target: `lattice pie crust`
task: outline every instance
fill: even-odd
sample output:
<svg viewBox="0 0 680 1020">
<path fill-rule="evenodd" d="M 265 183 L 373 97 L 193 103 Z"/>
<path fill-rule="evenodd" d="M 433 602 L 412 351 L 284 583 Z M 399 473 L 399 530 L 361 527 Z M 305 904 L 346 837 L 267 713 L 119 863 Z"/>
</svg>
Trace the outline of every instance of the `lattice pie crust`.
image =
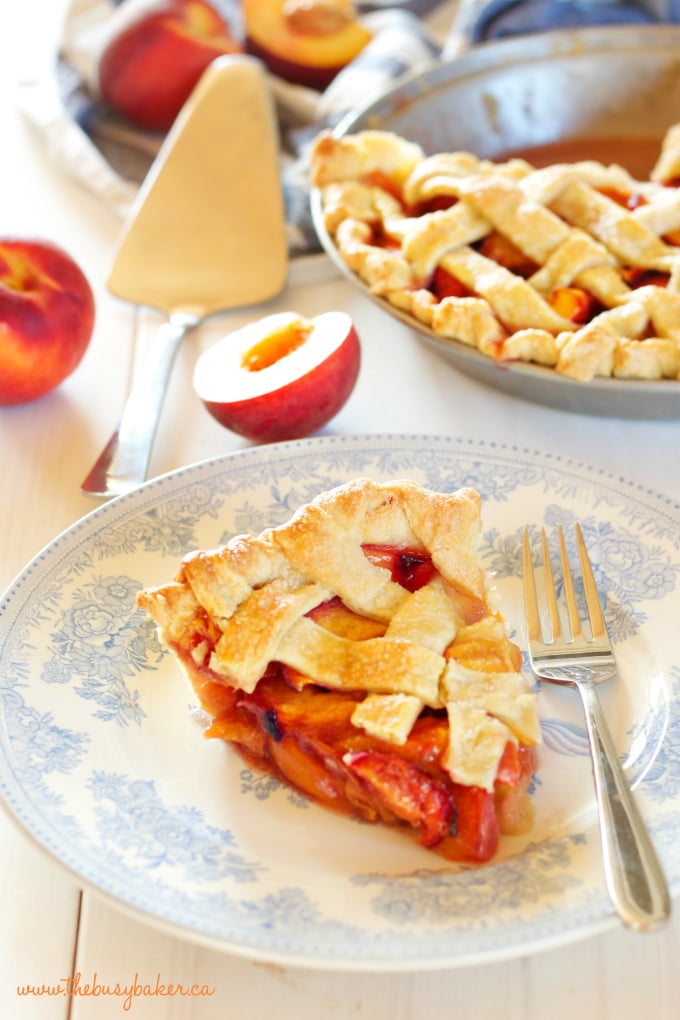
<svg viewBox="0 0 680 1020">
<path fill-rule="evenodd" d="M 522 158 L 496 163 L 463 151 L 426 156 L 420 146 L 393 133 L 368 130 L 336 139 L 329 131 L 319 134 L 311 150 L 311 180 L 321 192 L 324 224 L 344 262 L 373 292 L 443 337 L 458 340 L 499 361 L 534 362 L 585 383 L 597 376 L 651 380 L 677 380 L 680 374 L 680 246 L 680 125 L 669 130 L 649 181 L 637 181 L 622 166 L 586 161 L 537 169 Z"/>
<path fill-rule="evenodd" d="M 413 758 L 415 734 L 427 725 L 447 726 L 447 740 L 427 767 L 427 784 L 436 774 L 439 785 L 475 787 L 494 795 L 501 764 L 509 748 L 534 748 L 540 738 L 536 698 L 519 669 L 520 657 L 499 614 L 491 609 L 486 576 L 477 559 L 481 526 L 479 494 L 469 487 L 450 494 L 435 493 L 407 480 L 382 483 L 360 478 L 316 497 L 283 525 L 254 536 L 240 534 L 220 549 L 188 555 L 171 583 L 139 593 L 138 602 L 156 621 L 161 638 L 178 656 L 200 698 L 209 704 L 220 736 L 217 688 L 239 699 L 239 710 L 256 705 L 269 739 L 281 740 L 284 714 L 274 723 L 271 705 L 265 713 L 258 698 L 279 683 L 285 712 L 291 697 L 302 698 L 309 689 L 328 693 L 329 712 L 350 699 L 351 716 L 337 734 L 344 742 L 330 770 L 345 769 L 353 785 L 367 793 L 370 780 L 356 764 L 356 751 L 379 750 L 386 761 L 393 752 Z M 387 564 L 398 562 L 426 570 L 418 583 L 405 588 Z M 299 708 L 294 736 L 313 739 L 315 721 Z M 330 607 L 343 626 L 329 630 L 323 612 Z M 427 819 L 407 817 L 396 808 L 397 818 L 428 829 Z M 394 798 L 376 809 L 385 821 L 395 808 Z M 234 704 L 227 704 L 231 727 L 223 732 L 233 737 Z M 440 831 L 421 840 L 433 845 L 443 837 Z M 369 817 L 362 803 L 358 815 Z"/>
</svg>

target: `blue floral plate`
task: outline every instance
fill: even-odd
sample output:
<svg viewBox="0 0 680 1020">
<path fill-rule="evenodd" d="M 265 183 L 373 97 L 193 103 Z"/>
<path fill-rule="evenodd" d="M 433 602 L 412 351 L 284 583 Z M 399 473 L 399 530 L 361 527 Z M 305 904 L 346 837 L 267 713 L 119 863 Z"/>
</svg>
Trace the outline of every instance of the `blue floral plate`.
<svg viewBox="0 0 680 1020">
<path fill-rule="evenodd" d="M 616 922 L 604 889 L 586 738 L 576 695 L 548 686 L 540 692 L 543 745 L 535 791 L 536 823 L 528 837 L 505 838 L 494 864 L 476 869 L 453 865 L 412 844 L 405 835 L 333 815 L 249 769 L 221 742 L 202 739 L 203 720 L 171 656 L 161 650 L 150 622 L 134 606 L 137 589 L 169 580 L 183 552 L 215 545 L 240 532 L 278 523 L 320 491 L 362 474 L 381 480 L 405 476 L 440 491 L 473 484 L 485 497 L 483 559 L 495 580 L 503 613 L 517 625 L 516 641 L 524 648 L 519 548 L 522 527 L 582 521 L 620 661 L 620 678 L 603 689 L 603 700 L 616 741 L 674 893 L 680 888 L 680 674 L 675 637 L 680 610 L 680 506 L 585 464 L 496 444 L 429 436 L 354 436 L 321 438 L 248 450 L 171 473 L 99 508 L 61 535 L 26 567 L 0 601 L 0 791 L 15 821 L 85 886 L 171 932 L 246 956 L 293 965 L 374 970 L 439 968 L 488 961 L 529 952 L 597 932 Z"/>
</svg>

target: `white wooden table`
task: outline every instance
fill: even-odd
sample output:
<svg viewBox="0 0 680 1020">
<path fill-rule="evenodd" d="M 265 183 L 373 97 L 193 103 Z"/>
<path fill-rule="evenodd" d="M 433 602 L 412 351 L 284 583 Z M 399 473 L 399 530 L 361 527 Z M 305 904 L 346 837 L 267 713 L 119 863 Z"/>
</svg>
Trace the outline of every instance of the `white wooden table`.
<svg viewBox="0 0 680 1020">
<path fill-rule="evenodd" d="M 48 858 L 0 811 L 0 1015 L 16 1020 L 87 1020 L 125 1015 L 120 1001 L 91 997 L 18 995 L 18 986 L 54 985 L 74 974 L 128 983 L 135 977 L 208 986 L 210 996 L 135 999 L 128 1015 L 189 1020 L 257 1020 L 268 1015 L 287 1020 L 369 1017 L 373 1020 L 469 1018 L 476 1020 L 574 1020 L 670 1020 L 678 1016 L 680 988 L 680 912 L 663 932 L 641 936 L 616 928 L 556 950 L 474 968 L 419 974 L 322 973 L 253 962 L 194 945 L 142 923 L 84 889 L 61 866 Z M 107 293 L 104 282 L 119 224 L 116 216 L 51 165 L 41 140 L 16 110 L 14 84 L 50 59 L 62 19 L 64 0 L 23 0 L 0 6 L 0 233 L 45 236 L 66 247 L 81 265 L 95 289 L 98 313 L 93 342 L 77 372 L 56 392 L 35 404 L 0 410 L 0 463 L 3 467 L 0 506 L 0 586 L 1 590 L 47 542 L 94 507 L 80 491 L 80 483 L 116 422 L 132 372 L 156 325 L 156 316 L 120 304 Z M 507 397 L 466 379 L 417 342 L 405 327 L 388 326 L 384 316 L 343 282 L 324 271 L 301 287 L 293 283 L 275 306 L 312 314 L 325 307 L 345 307 L 352 313 L 365 344 L 362 374 L 352 398 L 327 431 L 350 433 L 382 431 L 452 433 L 543 449 L 589 462 L 680 499 L 677 451 L 680 423 L 629 422 L 566 414 Z M 197 352 L 210 338 L 210 328 L 193 335 L 180 354 L 154 452 L 152 473 L 163 472 L 200 459 L 245 447 L 247 443 L 219 427 L 194 401 L 188 381 Z M 245 317 L 237 311 L 212 326 L 221 331 Z"/>
</svg>

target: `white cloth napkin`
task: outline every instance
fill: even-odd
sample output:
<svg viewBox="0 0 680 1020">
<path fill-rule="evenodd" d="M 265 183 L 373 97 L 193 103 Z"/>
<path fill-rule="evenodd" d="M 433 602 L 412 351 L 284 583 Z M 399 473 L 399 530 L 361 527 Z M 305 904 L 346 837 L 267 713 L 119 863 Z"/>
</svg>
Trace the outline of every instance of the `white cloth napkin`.
<svg viewBox="0 0 680 1020">
<path fill-rule="evenodd" d="M 156 0 L 72 0 L 65 18 L 60 48 L 53 65 L 38 79 L 20 84 L 19 102 L 23 110 L 42 133 L 50 160 L 124 217 L 161 143 L 161 136 L 134 128 L 106 107 L 100 100 L 97 79 L 97 62 L 104 45 L 122 23 Z M 269 76 L 280 124 L 282 182 L 287 215 L 291 256 L 318 251 L 318 243 L 310 221 L 306 180 L 305 150 L 311 138 L 324 126 L 335 124 L 346 112 L 377 97 L 405 72 L 419 70 L 437 60 L 460 0 L 414 0 L 410 3 L 395 0 L 395 6 L 362 15 L 374 34 L 371 42 L 322 94 Z M 238 18 L 237 0 L 211 0 L 231 22 Z"/>
</svg>

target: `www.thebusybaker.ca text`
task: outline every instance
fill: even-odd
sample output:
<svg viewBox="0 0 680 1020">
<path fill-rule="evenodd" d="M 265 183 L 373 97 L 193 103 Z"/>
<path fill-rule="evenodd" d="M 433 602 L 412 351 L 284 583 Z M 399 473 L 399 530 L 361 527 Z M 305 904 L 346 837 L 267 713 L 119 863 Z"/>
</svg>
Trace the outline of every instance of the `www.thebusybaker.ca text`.
<svg viewBox="0 0 680 1020">
<path fill-rule="evenodd" d="M 111 982 L 101 981 L 95 971 L 90 980 L 85 981 L 79 971 L 73 975 L 59 980 L 52 984 L 27 984 L 17 986 L 17 995 L 33 997 L 59 997 L 112 998 L 120 1000 L 124 1011 L 129 1011 L 135 999 L 142 998 L 181 997 L 209 997 L 215 994 L 215 989 L 200 983 L 185 984 L 180 982 L 165 982 L 161 980 L 161 974 L 156 974 L 154 982 L 144 982 L 136 972 L 131 983 Z"/>
</svg>

